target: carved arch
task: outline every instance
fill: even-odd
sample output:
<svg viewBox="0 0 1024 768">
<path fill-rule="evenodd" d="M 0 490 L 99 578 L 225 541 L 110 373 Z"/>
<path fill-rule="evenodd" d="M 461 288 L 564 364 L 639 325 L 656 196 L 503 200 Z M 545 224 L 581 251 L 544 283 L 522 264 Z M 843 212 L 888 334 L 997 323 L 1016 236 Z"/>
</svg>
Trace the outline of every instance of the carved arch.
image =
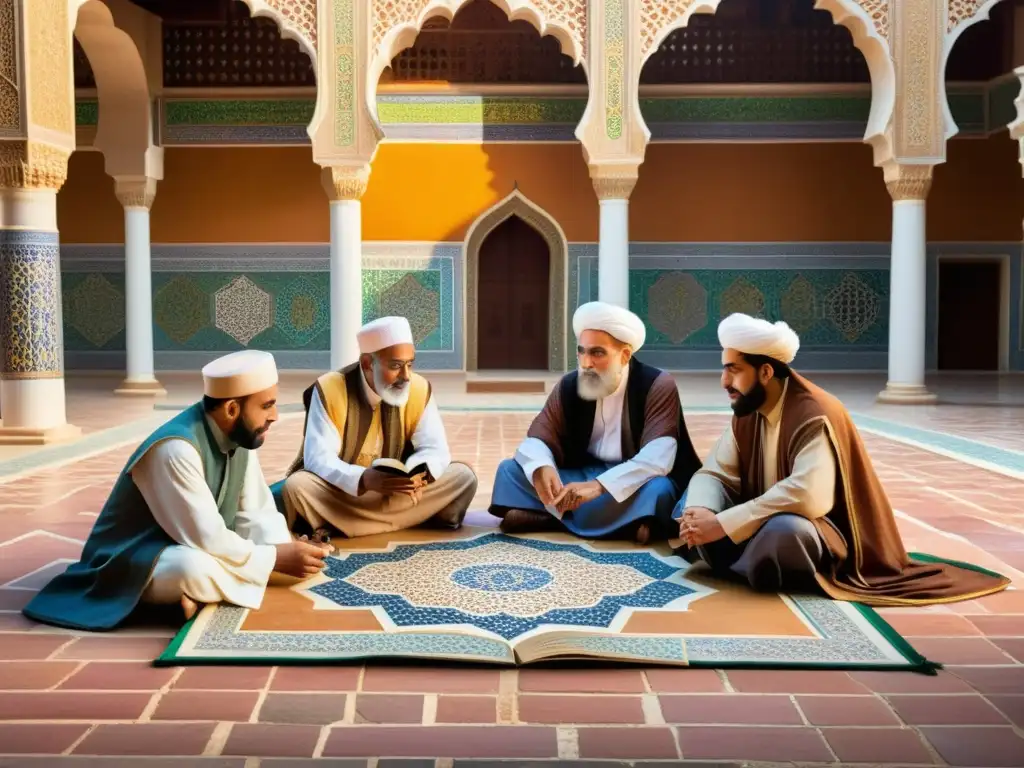
<svg viewBox="0 0 1024 768">
<path fill-rule="evenodd" d="M 317 61 L 317 0 L 241 0 L 249 9 L 252 17 L 267 17 L 275 22 L 283 38 L 294 40 L 310 58 L 315 72 Z"/>
<path fill-rule="evenodd" d="M 872 104 L 864 140 L 872 144 L 883 138 L 894 109 L 896 89 L 895 74 L 888 41 L 889 26 L 888 9 L 890 0 L 815 0 L 814 8 L 828 11 L 836 24 L 843 26 L 851 32 L 854 44 L 864 56 L 868 66 L 872 84 Z M 663 2 L 644 2 L 641 6 L 641 60 L 635 72 L 634 92 L 637 92 L 641 70 L 648 60 L 673 31 L 686 26 L 695 13 L 714 14 L 723 0 L 663 0 Z"/>
<path fill-rule="evenodd" d="M 94 147 L 103 153 L 107 172 L 112 176 L 128 175 L 162 177 L 162 159 L 159 148 L 154 146 L 154 134 L 152 100 L 146 68 L 141 54 L 131 35 L 116 25 L 111 9 L 100 0 L 86 0 L 78 5 L 73 34 L 85 52 L 95 77 L 99 103 L 99 116 Z"/>
<path fill-rule="evenodd" d="M 549 290 L 549 315 L 552 325 L 548 343 L 548 370 L 560 374 L 566 371 L 568 241 L 563 230 L 552 216 L 525 196 L 516 188 L 510 194 L 482 213 L 468 229 L 463 246 L 463 282 L 464 356 L 466 371 L 477 371 L 478 351 L 478 325 L 479 263 L 480 248 L 489 234 L 509 217 L 517 216 L 536 230 L 547 243 L 550 255 Z"/>
<path fill-rule="evenodd" d="M 367 105 L 373 120 L 379 123 L 376 101 L 377 86 L 383 72 L 397 55 L 412 45 L 427 19 L 439 16 L 451 22 L 456 13 L 471 0 L 371 0 L 373 15 L 370 62 L 367 72 L 366 93 Z M 587 0 L 489 0 L 507 15 L 509 21 L 527 20 L 542 36 L 551 35 L 559 42 L 562 53 L 570 57 L 575 65 L 582 65 L 586 75 L 586 39 Z"/>
<path fill-rule="evenodd" d="M 944 122 L 944 135 L 947 140 L 955 136 L 960 131 L 950 109 L 946 87 L 946 71 L 949 58 L 958 39 L 970 26 L 988 19 L 992 8 L 1001 0 L 950 0 L 949 12 L 946 26 L 947 30 L 945 38 L 939 72 L 939 83 L 942 102 Z"/>
</svg>

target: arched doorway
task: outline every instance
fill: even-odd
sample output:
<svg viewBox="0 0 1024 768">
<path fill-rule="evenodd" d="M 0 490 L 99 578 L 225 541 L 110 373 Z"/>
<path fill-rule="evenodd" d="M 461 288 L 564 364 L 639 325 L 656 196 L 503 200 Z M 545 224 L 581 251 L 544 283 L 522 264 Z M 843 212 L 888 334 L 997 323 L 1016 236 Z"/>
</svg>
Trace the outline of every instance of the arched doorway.
<svg viewBox="0 0 1024 768">
<path fill-rule="evenodd" d="M 492 230 L 483 241 L 479 251 L 477 317 L 477 367 L 481 370 L 547 370 L 550 329 L 549 305 L 551 259 L 550 247 L 543 235 L 518 216 L 511 215 Z"/>
</svg>

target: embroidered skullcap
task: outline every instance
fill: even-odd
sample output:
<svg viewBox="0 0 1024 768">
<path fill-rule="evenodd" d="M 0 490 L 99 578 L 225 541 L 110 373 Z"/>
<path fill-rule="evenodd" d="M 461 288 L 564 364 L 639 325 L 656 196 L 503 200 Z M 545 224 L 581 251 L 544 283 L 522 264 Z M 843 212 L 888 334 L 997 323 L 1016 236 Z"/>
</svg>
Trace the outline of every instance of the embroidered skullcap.
<svg viewBox="0 0 1024 768">
<path fill-rule="evenodd" d="M 718 338 L 723 349 L 733 349 L 746 354 L 766 356 L 788 365 L 792 362 L 796 355 L 800 344 L 798 335 L 783 321 L 772 323 L 740 313 L 734 313 L 722 320 L 718 328 Z"/>
<path fill-rule="evenodd" d="M 278 383 L 278 373 L 275 360 L 271 353 L 258 350 L 248 349 L 228 354 L 216 359 L 203 367 L 204 394 L 210 397 L 220 399 L 241 398 L 268 389 Z"/>
<path fill-rule="evenodd" d="M 414 344 L 413 336 L 409 322 L 405 317 L 390 316 L 376 319 L 363 326 L 357 334 L 358 343 L 361 354 L 370 354 L 386 348 L 400 344 Z"/>
<path fill-rule="evenodd" d="M 625 308 L 599 301 L 582 304 L 576 311 L 573 318 L 573 329 L 577 338 L 586 330 L 597 330 L 605 332 L 620 342 L 630 346 L 635 353 L 643 346 L 646 336 L 646 329 L 642 320 L 636 315 Z"/>
</svg>

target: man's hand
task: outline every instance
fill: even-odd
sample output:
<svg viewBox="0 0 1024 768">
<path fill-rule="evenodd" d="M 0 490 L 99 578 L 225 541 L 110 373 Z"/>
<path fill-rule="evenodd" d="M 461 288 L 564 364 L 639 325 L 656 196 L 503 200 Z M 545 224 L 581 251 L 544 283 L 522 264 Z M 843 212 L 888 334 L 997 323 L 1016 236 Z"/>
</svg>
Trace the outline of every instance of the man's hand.
<svg viewBox="0 0 1024 768">
<path fill-rule="evenodd" d="M 362 473 L 359 484 L 360 492 L 373 491 L 385 496 L 400 495 L 409 495 L 413 500 L 414 504 L 418 503 L 422 494 L 422 490 L 427 484 L 425 473 L 421 473 L 410 477 L 398 476 L 368 468 Z"/>
<path fill-rule="evenodd" d="M 325 566 L 324 557 L 331 552 L 331 548 L 320 544 L 313 544 L 305 541 L 297 540 L 287 543 L 275 545 L 277 554 L 274 570 L 280 573 L 299 578 L 307 578 L 320 572 Z"/>
<path fill-rule="evenodd" d="M 710 509 L 699 507 L 686 508 L 680 520 L 680 537 L 691 547 L 700 546 L 715 542 L 725 537 L 726 533 L 722 527 L 715 513 Z"/>
<path fill-rule="evenodd" d="M 558 511 L 563 514 L 569 511 L 574 511 L 584 504 L 595 499 L 606 491 L 597 479 L 585 482 L 570 483 L 564 487 L 564 494 L 558 503 Z"/>
<path fill-rule="evenodd" d="M 535 490 L 541 502 L 546 506 L 555 504 L 558 500 L 563 490 L 562 482 L 556 469 L 549 466 L 543 466 L 534 473 L 532 481 Z"/>
</svg>

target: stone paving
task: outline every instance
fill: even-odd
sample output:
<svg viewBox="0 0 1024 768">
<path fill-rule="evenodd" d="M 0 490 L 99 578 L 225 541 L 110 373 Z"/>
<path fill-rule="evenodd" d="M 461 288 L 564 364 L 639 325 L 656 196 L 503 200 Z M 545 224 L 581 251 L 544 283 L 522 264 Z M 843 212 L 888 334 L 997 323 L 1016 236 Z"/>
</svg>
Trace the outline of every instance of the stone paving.
<svg viewBox="0 0 1024 768">
<path fill-rule="evenodd" d="M 1024 477 L 1010 469 L 1000 472 L 867 432 L 866 442 L 892 498 L 907 547 L 974 562 L 1011 574 L 1016 588 L 982 600 L 924 609 L 889 609 L 881 613 L 924 654 L 947 665 L 936 677 L 904 673 L 869 673 L 615 668 L 498 670 L 452 666 L 378 665 L 313 668 L 153 668 L 149 662 L 167 645 L 173 627 L 143 627 L 101 635 L 66 632 L 35 625 L 18 612 L 36 589 L 77 555 L 116 474 L 133 446 L 128 444 L 58 466 L 32 470 L 0 485 L 0 766 L 274 766 L 281 768 L 308 764 L 391 766 L 479 766 L 504 758 L 519 766 L 560 759 L 612 766 L 629 762 L 759 763 L 1024 766 L 1024 546 Z M 444 412 L 454 455 L 474 465 L 481 479 L 472 521 L 491 522 L 484 512 L 497 462 L 512 453 L 532 413 Z M 260 456 L 269 479 L 277 478 L 299 445 L 301 421 L 291 413 L 276 426 Z M 705 454 L 728 421 L 724 414 L 696 414 L 687 419 L 699 453 Z M 943 419 L 971 425 L 960 434 L 972 437 L 985 410 L 973 420 L 944 406 L 927 409 L 927 429 L 940 430 Z M 1020 450 L 1020 416 L 1016 430 L 1001 424 L 1005 448 Z"/>
</svg>

